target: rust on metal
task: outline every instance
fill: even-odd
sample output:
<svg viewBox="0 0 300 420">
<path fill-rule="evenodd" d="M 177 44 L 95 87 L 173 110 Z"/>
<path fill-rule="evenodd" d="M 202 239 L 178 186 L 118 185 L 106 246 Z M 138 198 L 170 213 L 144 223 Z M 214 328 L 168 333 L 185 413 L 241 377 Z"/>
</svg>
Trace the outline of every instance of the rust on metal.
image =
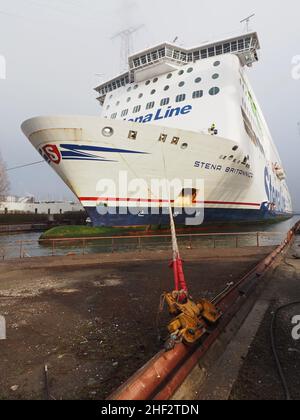
<svg viewBox="0 0 300 420">
<path fill-rule="evenodd" d="M 199 361 L 209 349 L 245 302 L 245 295 L 240 295 L 241 288 L 252 282 L 255 286 L 260 278 L 273 264 L 276 260 L 290 244 L 293 239 L 295 234 L 300 228 L 300 221 L 288 233 L 286 240 L 238 282 L 224 295 L 217 302 L 218 306 L 224 314 L 219 323 L 197 346 L 192 347 L 188 347 L 183 344 L 178 344 L 172 351 L 159 353 L 130 379 L 108 398 L 108 400 L 167 400 L 171 398 Z"/>
</svg>

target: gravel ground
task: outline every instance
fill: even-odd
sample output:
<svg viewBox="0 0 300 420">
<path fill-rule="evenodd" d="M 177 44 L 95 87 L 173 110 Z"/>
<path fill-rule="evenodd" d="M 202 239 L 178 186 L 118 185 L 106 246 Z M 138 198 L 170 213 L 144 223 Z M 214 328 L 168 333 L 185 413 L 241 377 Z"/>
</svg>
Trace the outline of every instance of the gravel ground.
<svg viewBox="0 0 300 420">
<path fill-rule="evenodd" d="M 157 316 L 160 294 L 172 287 L 172 275 L 168 267 L 170 253 L 154 252 L 146 255 L 127 254 L 101 257 L 102 264 L 97 256 L 39 259 L 0 263 L 0 314 L 5 316 L 7 324 L 7 340 L 0 342 L 0 399 L 45 399 L 45 384 L 43 372 L 46 363 L 49 367 L 49 385 L 52 399 L 103 399 L 161 349 L 161 344 L 158 340 Z M 190 290 L 194 297 L 212 297 L 225 287 L 226 283 L 239 278 L 270 252 L 270 248 L 254 249 L 239 250 L 196 250 L 183 252 L 186 276 L 190 285 Z M 165 334 L 164 326 L 168 318 L 166 314 L 160 317 L 160 333 Z"/>
</svg>

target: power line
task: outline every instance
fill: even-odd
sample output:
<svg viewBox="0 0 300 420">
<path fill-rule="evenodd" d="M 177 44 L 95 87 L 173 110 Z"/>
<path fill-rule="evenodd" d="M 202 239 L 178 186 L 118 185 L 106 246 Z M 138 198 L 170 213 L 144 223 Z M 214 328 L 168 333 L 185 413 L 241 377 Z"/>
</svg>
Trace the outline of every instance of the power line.
<svg viewBox="0 0 300 420">
<path fill-rule="evenodd" d="M 6 170 L 7 172 L 15 170 L 24 168 L 29 167 L 40 164 L 45 163 L 45 162 L 43 159 L 42 161 L 38 161 L 31 163 L 18 166 L 10 168 Z"/>
</svg>

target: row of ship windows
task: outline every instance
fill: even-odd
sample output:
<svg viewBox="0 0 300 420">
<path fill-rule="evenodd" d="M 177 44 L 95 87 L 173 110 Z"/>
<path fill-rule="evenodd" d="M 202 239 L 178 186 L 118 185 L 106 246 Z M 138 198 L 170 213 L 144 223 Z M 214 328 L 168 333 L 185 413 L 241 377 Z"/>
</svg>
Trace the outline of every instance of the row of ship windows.
<svg viewBox="0 0 300 420">
<path fill-rule="evenodd" d="M 209 90 L 209 94 L 212 96 L 216 95 L 220 92 L 220 88 L 216 87 L 214 87 Z M 193 99 L 199 98 L 203 96 L 203 90 L 201 90 L 193 92 Z M 178 94 L 176 98 L 176 102 L 183 102 L 186 98 L 186 94 Z M 129 103 L 130 102 L 132 98 L 130 97 L 127 98 L 127 103 Z M 119 100 L 116 104 L 116 106 L 119 106 L 120 105 L 120 101 Z M 167 103 L 161 103 L 161 106 L 167 105 L 169 102 Z M 109 110 L 111 106 L 109 105 L 107 105 L 106 109 Z M 143 97 L 143 94 L 142 94 L 138 97 L 139 99 Z M 151 94 L 155 94 L 156 92 L 157 91 L 152 91 Z M 165 98 L 167 99 L 163 99 L 162 102 L 165 101 L 170 98 Z M 153 103 L 155 102 L 150 102 Z M 150 108 L 145 108 L 148 109 Z"/>
<path fill-rule="evenodd" d="M 217 73 L 216 73 L 212 75 L 212 79 L 215 80 L 216 80 L 221 76 Z M 195 83 L 199 83 L 203 80 L 202 79 L 201 77 L 197 77 L 194 81 Z M 182 81 L 177 85 L 180 87 L 184 87 L 186 83 L 183 81 Z M 171 86 L 167 85 L 164 87 L 164 91 L 166 91 L 170 89 L 170 87 Z M 152 96 L 153 95 L 156 93 L 156 90 L 154 89 L 150 92 Z M 143 97 L 143 93 L 140 93 L 138 97 L 139 99 Z M 130 92 L 132 89 L 131 87 L 127 89 L 127 92 Z M 133 89 L 137 89 L 138 85 L 136 85 Z M 113 99 L 113 95 L 111 95 L 109 99 Z M 157 80 L 159 79 L 154 79 L 154 81 Z M 119 105 L 119 102 L 116 104 Z"/>
<path fill-rule="evenodd" d="M 181 76 L 185 74 L 185 70 L 180 70 L 178 73 L 179 76 Z M 169 73 L 166 78 L 169 79 L 170 79 L 173 77 L 174 73 Z M 157 83 L 159 80 L 158 76 L 157 78 L 156 76 L 152 81 L 152 83 Z M 221 64 L 220 61 L 218 61 L 214 63 L 215 68 Z M 193 68 L 189 68 L 187 71 L 187 73 L 192 73 L 194 69 Z M 145 83 L 146 86 L 150 85 L 151 81 L 152 80 L 147 80 Z M 201 78 L 197 78 L 194 82 L 198 83 L 202 80 Z M 139 86 L 140 85 L 135 85 L 133 88 L 133 89 L 137 89 Z M 132 87 L 130 87 L 126 90 L 129 92 L 132 90 Z M 218 75 L 213 75 L 213 78 L 217 78 L 220 76 Z"/>
<path fill-rule="evenodd" d="M 122 86 L 124 86 L 129 83 L 129 76 L 125 76 L 127 77 L 121 79 L 121 81 L 119 80 L 113 82 L 107 85 L 100 90 L 99 91 L 100 94 L 105 95 L 110 92 L 119 88 Z M 133 88 L 130 86 L 127 90 L 128 92 L 134 89 L 134 90 L 138 89 L 139 85 L 137 83 Z M 191 67 L 186 70 L 186 72 L 189 74 L 193 72 L 195 68 Z M 181 69 L 177 74 L 180 76 L 185 75 L 185 70 Z M 165 77 L 170 80 L 173 76 L 175 72 L 171 73 L 170 73 Z M 213 63 L 213 66 L 216 67 L 220 66 L 221 62 L 217 61 Z M 157 83 L 159 79 L 156 76 L 152 81 L 153 83 Z M 150 85 L 151 81 L 152 80 L 147 80 L 145 83 L 146 86 Z"/>
<path fill-rule="evenodd" d="M 195 91 L 192 96 L 194 100 L 195 99 L 202 98 L 204 94 L 204 90 L 198 90 L 200 91 Z M 210 89 L 209 93 L 212 97 L 216 95 L 220 92 L 220 88 L 216 87 L 214 87 Z M 176 97 L 176 101 L 177 103 L 185 101 L 187 96 L 186 94 L 181 94 Z M 160 103 L 160 106 L 165 106 L 169 105 L 170 101 L 170 98 L 163 98 Z M 146 106 L 146 110 L 154 109 L 155 105 L 155 104 L 154 100 L 153 102 L 149 102 Z M 132 109 L 134 114 L 140 112 L 142 108 L 140 104 Z M 129 114 L 129 109 L 126 109 L 121 112 L 121 117 L 125 117 Z M 115 113 L 111 115 L 111 119 L 115 119 L 117 117 L 117 113 Z"/>
</svg>

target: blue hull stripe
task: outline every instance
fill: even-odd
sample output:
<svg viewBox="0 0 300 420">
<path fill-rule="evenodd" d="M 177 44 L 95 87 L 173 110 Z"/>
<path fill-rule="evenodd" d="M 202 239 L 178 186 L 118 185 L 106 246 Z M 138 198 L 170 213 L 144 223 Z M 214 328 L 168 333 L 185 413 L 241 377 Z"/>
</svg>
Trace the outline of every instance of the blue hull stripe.
<svg viewBox="0 0 300 420">
<path fill-rule="evenodd" d="M 144 215 L 142 215 L 143 210 L 142 208 L 136 209 L 136 213 L 141 212 L 141 215 L 125 214 L 127 209 L 116 209 L 116 214 L 110 214 L 100 215 L 95 207 L 86 207 L 86 211 L 91 219 L 94 226 L 133 226 L 156 225 L 169 225 L 169 216 L 164 214 L 151 215 L 151 209 L 149 209 L 149 214 L 146 214 L 148 209 L 144 208 Z M 204 211 L 204 223 L 249 222 L 253 223 L 274 220 L 281 218 L 291 218 L 292 214 L 278 213 L 262 210 L 223 209 L 207 208 Z M 192 217 L 188 214 L 181 214 L 174 218 L 177 225 L 184 225 L 187 217 Z"/>
</svg>

